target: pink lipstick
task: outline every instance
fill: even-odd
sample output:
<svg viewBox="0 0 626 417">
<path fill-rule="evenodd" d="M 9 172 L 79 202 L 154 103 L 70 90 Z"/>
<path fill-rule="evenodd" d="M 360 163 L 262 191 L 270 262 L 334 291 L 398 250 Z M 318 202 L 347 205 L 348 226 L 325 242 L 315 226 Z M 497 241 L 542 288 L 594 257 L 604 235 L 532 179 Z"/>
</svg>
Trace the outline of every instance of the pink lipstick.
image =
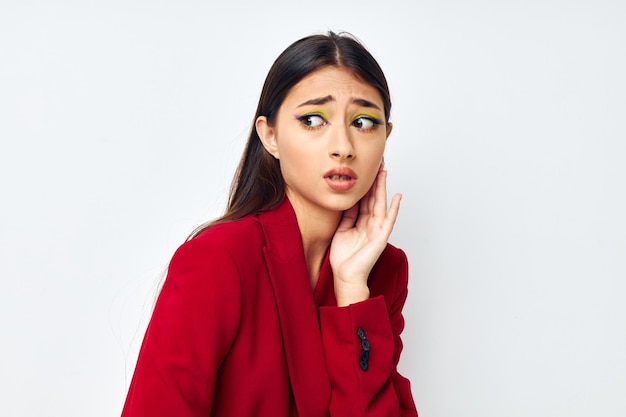
<svg viewBox="0 0 626 417">
<path fill-rule="evenodd" d="M 355 172 L 351 169 L 347 167 L 339 167 L 341 168 L 336 168 L 329 171 L 323 176 L 325 180 L 331 189 L 341 192 L 350 190 L 356 183 L 357 177 Z"/>
</svg>

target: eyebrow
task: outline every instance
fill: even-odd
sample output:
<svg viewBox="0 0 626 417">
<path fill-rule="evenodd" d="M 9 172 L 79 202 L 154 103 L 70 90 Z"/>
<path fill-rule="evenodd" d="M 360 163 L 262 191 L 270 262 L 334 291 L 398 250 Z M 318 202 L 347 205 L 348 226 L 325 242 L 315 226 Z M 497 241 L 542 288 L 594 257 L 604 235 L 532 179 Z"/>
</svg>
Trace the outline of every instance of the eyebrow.
<svg viewBox="0 0 626 417">
<path fill-rule="evenodd" d="M 299 108 L 308 105 L 322 105 L 335 100 L 330 94 L 326 96 L 312 99 L 304 102 L 297 106 Z M 362 107 L 373 108 L 377 109 L 382 111 L 379 106 L 374 103 L 364 99 L 357 98 L 352 101 L 353 104 L 356 104 Z"/>
</svg>

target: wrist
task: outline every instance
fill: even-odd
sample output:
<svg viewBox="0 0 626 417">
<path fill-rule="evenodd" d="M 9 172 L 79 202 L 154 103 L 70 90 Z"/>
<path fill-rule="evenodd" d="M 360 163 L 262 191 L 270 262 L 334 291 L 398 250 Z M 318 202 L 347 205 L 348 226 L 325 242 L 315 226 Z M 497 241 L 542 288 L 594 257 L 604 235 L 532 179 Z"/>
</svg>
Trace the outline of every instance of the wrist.
<svg viewBox="0 0 626 417">
<path fill-rule="evenodd" d="M 370 295 L 369 287 L 365 284 L 353 284 L 349 283 L 335 282 L 335 296 L 338 307 L 343 307 L 363 301 L 367 300 Z"/>
</svg>

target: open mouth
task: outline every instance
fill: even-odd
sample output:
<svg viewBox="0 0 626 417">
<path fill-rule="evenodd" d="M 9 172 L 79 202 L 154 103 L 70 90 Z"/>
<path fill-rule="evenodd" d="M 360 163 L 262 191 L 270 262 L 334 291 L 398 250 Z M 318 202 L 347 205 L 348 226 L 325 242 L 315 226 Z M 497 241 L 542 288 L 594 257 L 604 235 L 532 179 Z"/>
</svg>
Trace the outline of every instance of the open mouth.
<svg viewBox="0 0 626 417">
<path fill-rule="evenodd" d="M 332 190 L 339 192 L 344 192 L 349 190 L 353 188 L 357 181 L 357 176 L 355 172 L 351 169 L 347 167 L 342 167 L 340 168 L 336 168 L 327 172 L 324 177 L 325 181 Z"/>
<path fill-rule="evenodd" d="M 336 175 L 331 175 L 326 178 L 328 178 L 334 181 L 347 181 L 352 180 L 352 177 L 347 175 L 340 175 L 334 174 Z"/>
</svg>

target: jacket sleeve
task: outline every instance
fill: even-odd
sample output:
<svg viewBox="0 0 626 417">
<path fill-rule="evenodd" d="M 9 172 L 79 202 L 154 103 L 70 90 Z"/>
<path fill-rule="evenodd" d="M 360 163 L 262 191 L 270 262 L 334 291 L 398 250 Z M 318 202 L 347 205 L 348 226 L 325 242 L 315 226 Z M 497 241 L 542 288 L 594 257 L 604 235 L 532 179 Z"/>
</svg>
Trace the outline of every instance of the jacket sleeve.
<svg viewBox="0 0 626 417">
<path fill-rule="evenodd" d="M 180 417 L 207 416 L 211 413 L 217 371 L 235 336 L 241 313 L 241 287 L 236 265 L 227 250 L 200 239 L 194 239 L 183 244 L 174 255 L 168 269 L 168 274 L 158 298 L 142 344 L 133 377 L 122 413 L 122 417 L 138 417 L 175 416 Z"/>
<path fill-rule="evenodd" d="M 397 366 L 402 348 L 400 334 L 404 327 L 402 311 L 407 295 L 408 271 L 406 256 L 402 251 L 398 250 L 400 257 L 395 289 L 392 296 L 387 299 L 380 294 L 362 302 L 343 307 L 320 307 L 320 321 L 325 352 L 332 389 L 331 393 L 330 416 L 335 417 L 353 416 L 372 417 L 393 416 L 418 417 L 411 391 L 409 381 L 398 373 Z"/>
</svg>

